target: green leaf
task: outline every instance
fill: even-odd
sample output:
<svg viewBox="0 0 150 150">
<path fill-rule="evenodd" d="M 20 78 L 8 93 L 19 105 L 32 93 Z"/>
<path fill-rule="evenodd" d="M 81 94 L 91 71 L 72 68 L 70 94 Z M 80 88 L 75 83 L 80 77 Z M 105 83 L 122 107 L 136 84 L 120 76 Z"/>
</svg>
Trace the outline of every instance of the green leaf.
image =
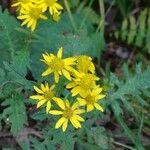
<svg viewBox="0 0 150 150">
<path fill-rule="evenodd" d="M 0 86 L 6 79 L 6 73 L 4 69 L 0 68 Z"/>
<path fill-rule="evenodd" d="M 137 29 L 135 17 L 131 16 L 129 18 L 130 26 L 129 33 L 130 37 L 129 35 L 127 39 L 128 44 L 134 43 L 133 42 L 136 35 L 136 27 Z"/>
<path fill-rule="evenodd" d="M 149 54 L 150 52 L 150 41 L 149 43 L 150 39 L 150 10 L 148 13 L 147 25 L 148 27 L 146 37 L 146 49 L 148 49 Z"/>
<path fill-rule="evenodd" d="M 65 150 L 74 150 L 75 139 L 74 141 L 72 134 L 68 133 L 66 134 L 64 134 L 62 145 L 62 149 Z"/>
<path fill-rule="evenodd" d="M 126 18 L 122 21 L 121 29 L 120 30 L 116 30 L 113 34 L 116 39 L 119 39 L 127 43 L 127 44 L 131 44 L 138 47 L 142 48 L 144 50 L 148 51 L 149 54 L 150 48 L 150 15 L 150 9 L 146 8 L 145 9 L 140 11 L 139 14 L 139 15 L 137 18 L 135 15 L 131 15 Z M 110 35 L 111 37 L 111 34 Z"/>
<path fill-rule="evenodd" d="M 2 66 L 2 62 L 4 61 L 8 61 L 9 63 L 10 58 L 15 54 L 17 50 L 21 50 L 20 49 L 25 47 L 26 46 L 25 35 L 20 33 L 15 29 L 21 26 L 15 17 L 11 16 L 7 10 L 4 11 L 4 13 L 2 13 L 2 10 L 0 6 L 0 44 L 0 55 L 3 56 L 0 60 L 0 66 Z"/>
<path fill-rule="evenodd" d="M 123 41 L 125 41 L 127 37 L 128 33 L 127 31 L 128 25 L 128 21 L 129 20 L 125 19 L 122 24 L 121 31 L 121 37 Z"/>
<path fill-rule="evenodd" d="M 136 119 L 138 118 L 137 113 L 138 112 L 135 112 L 133 105 L 133 103 L 137 103 L 138 104 L 144 108 L 149 108 L 149 104 L 143 98 L 144 94 L 146 96 L 150 94 L 150 82 L 149 78 L 150 74 L 150 67 L 146 67 L 148 68 L 143 72 L 142 73 L 142 68 L 141 64 L 137 64 L 139 65 L 136 65 L 136 70 L 134 75 L 130 73 L 127 65 L 124 65 L 123 67 L 123 71 L 125 76 L 125 80 L 120 80 L 113 74 L 110 75 L 110 83 L 113 83 L 115 88 L 114 87 L 114 91 L 111 92 L 109 97 L 109 101 L 108 101 L 111 106 L 115 116 L 117 119 L 117 120 L 121 126 L 124 130 L 126 134 L 132 141 L 135 145 L 137 150 L 143 149 L 143 147 L 140 140 L 136 134 L 137 133 L 134 133 L 128 128 L 121 115 L 123 114 L 123 111 L 120 110 L 127 110 L 132 113 L 129 115 L 133 115 L 137 118 Z M 146 93 L 144 92 L 145 90 L 146 92 Z"/>
<path fill-rule="evenodd" d="M 6 107 L 3 112 L 3 118 L 7 119 L 11 124 L 11 131 L 15 136 L 20 130 L 21 132 L 21 128 L 22 130 L 24 125 L 27 121 L 27 118 L 24 104 L 22 96 L 17 93 L 15 93 L 11 98 L 5 99 L 6 100 L 2 103 L 3 104 L 1 105 Z"/>
<path fill-rule="evenodd" d="M 4 62 L 5 69 L 8 71 L 8 75 L 10 79 L 10 80 L 15 81 L 15 82 L 20 84 L 26 88 L 27 89 L 31 89 L 32 87 L 32 85 L 30 81 L 26 79 L 26 76 L 28 72 L 28 68 L 30 68 L 30 63 L 29 65 L 30 61 L 29 54 L 26 50 L 22 49 L 23 50 L 18 51 L 16 55 L 13 58 L 11 62 L 12 63 Z"/>
<path fill-rule="evenodd" d="M 42 121 L 48 118 L 49 118 L 49 114 L 47 114 L 45 113 L 45 109 L 41 109 L 37 110 L 34 114 L 32 114 L 31 118 L 35 120 Z"/>
<path fill-rule="evenodd" d="M 124 121 L 121 116 L 119 116 L 115 115 L 117 116 L 117 120 L 123 129 L 124 129 L 125 133 L 135 145 L 137 150 L 144 150 L 144 148 L 139 138 L 137 138 L 139 137 L 135 135 L 128 127 Z"/>
<path fill-rule="evenodd" d="M 143 40 L 145 36 L 146 32 L 145 28 L 146 30 L 146 21 L 147 9 L 144 9 L 140 14 L 138 21 L 139 27 L 138 26 L 138 31 L 135 42 L 135 45 L 141 47 L 143 44 Z"/>
<path fill-rule="evenodd" d="M 150 86 L 150 82 L 149 79 L 148 74 L 150 74 L 150 68 L 148 67 L 142 75 L 139 69 L 140 66 L 138 64 L 136 67 L 136 73 L 134 77 L 130 77 L 128 70 L 127 64 L 126 66 L 125 64 L 123 68 L 125 75 L 126 73 L 126 78 L 127 78 L 125 83 L 121 83 L 121 81 L 119 84 L 119 80 L 117 80 L 118 90 L 111 95 L 111 99 L 120 99 L 125 96 L 128 95 L 132 95 L 134 97 L 136 95 L 140 96 L 141 92 L 139 91 L 144 91 L 145 89 L 149 90 Z M 140 103 L 143 105 L 147 106 L 147 105 L 146 101 L 144 104 L 143 102 L 141 103 L 141 100 L 137 99 L 139 102 Z M 113 79 L 115 78 L 110 78 Z"/>
<path fill-rule="evenodd" d="M 105 129 L 102 127 L 94 127 L 92 128 L 86 128 L 87 136 L 88 143 L 93 144 L 93 145 L 96 144 L 100 149 L 107 150 L 108 148 L 108 139 L 106 135 L 105 134 Z"/>
</svg>

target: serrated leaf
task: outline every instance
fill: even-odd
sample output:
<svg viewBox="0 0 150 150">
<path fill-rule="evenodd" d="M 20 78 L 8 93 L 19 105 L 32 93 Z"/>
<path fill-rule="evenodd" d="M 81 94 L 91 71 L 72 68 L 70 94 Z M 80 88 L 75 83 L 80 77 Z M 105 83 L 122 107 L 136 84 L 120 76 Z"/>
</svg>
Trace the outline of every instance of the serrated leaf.
<svg viewBox="0 0 150 150">
<path fill-rule="evenodd" d="M 74 141 L 72 134 L 66 134 L 63 139 L 62 145 L 62 149 L 65 150 L 74 150 L 75 139 Z"/>
<path fill-rule="evenodd" d="M 116 39 L 120 39 L 128 44 L 131 44 L 138 47 L 143 49 L 144 50 L 148 51 L 149 54 L 150 50 L 150 17 L 150 9 L 146 8 L 145 9 L 140 11 L 139 16 L 137 17 L 133 15 L 128 16 L 128 18 L 125 18 L 122 22 L 121 28 L 120 30 L 116 30 L 113 34 Z M 111 34 L 110 35 L 111 37 Z"/>
<path fill-rule="evenodd" d="M 145 29 L 146 25 L 145 19 L 146 20 L 147 9 L 146 9 L 144 10 L 140 13 L 140 15 L 138 20 L 139 28 L 138 26 L 138 31 L 135 42 L 135 45 L 141 47 L 143 43 L 143 39 L 144 39 L 146 32 L 145 34 L 146 29 L 145 31 L 146 27 Z"/>
<path fill-rule="evenodd" d="M 16 55 L 13 58 L 11 62 L 12 63 L 4 62 L 5 69 L 8 71 L 8 75 L 10 79 L 10 80 L 15 81 L 15 82 L 20 84 L 24 86 L 25 88 L 30 89 L 32 88 L 32 86 L 31 82 L 26 79 L 27 72 L 28 70 L 26 69 L 30 68 L 30 61 L 29 54 L 26 50 L 22 49 L 23 50 L 18 51 Z"/>
<path fill-rule="evenodd" d="M 25 36 L 17 31 L 16 28 L 19 27 L 20 27 L 20 25 L 16 18 L 10 15 L 8 11 L 9 10 L 5 10 L 2 14 L 2 10 L 0 6 L 0 44 L 0 55 L 3 56 L 0 60 L 0 65 L 3 65 L 2 61 L 7 61 L 9 62 L 11 58 L 11 56 L 13 56 L 17 50 L 19 50 L 24 47 L 26 46 Z"/>
<path fill-rule="evenodd" d="M 129 35 L 127 38 L 128 45 L 129 44 L 131 44 L 133 42 L 136 35 L 136 26 L 137 28 L 136 23 L 135 17 L 131 16 L 129 18 L 130 25 L 129 32 L 130 37 Z"/>
<path fill-rule="evenodd" d="M 16 93 L 17 94 L 12 95 L 12 97 L 7 99 L 4 99 L 6 100 L 2 103 L 3 104 L 1 105 L 6 107 L 3 112 L 3 118 L 7 119 L 11 124 L 11 132 L 15 135 L 22 129 L 27 120 L 27 118 L 24 104 L 22 96 Z"/>
</svg>

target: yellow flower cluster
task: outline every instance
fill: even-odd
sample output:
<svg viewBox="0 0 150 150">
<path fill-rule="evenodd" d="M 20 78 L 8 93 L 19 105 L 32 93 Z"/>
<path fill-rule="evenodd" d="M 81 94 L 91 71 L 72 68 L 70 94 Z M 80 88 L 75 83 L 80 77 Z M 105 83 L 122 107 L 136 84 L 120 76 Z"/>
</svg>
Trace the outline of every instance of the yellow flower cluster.
<svg viewBox="0 0 150 150">
<path fill-rule="evenodd" d="M 13 7 L 17 7 L 17 9 L 19 12 L 19 16 L 17 18 L 23 21 L 21 25 L 27 25 L 28 28 L 31 28 L 32 31 L 34 31 L 37 25 L 37 23 L 38 19 L 42 19 L 46 20 L 47 18 L 47 16 L 43 14 L 48 10 L 49 10 L 50 16 L 51 14 L 54 21 L 59 21 L 61 12 L 62 12 L 63 8 L 58 2 L 57 4 L 57 0 L 14 0 L 11 6 Z"/>
<path fill-rule="evenodd" d="M 103 98 L 106 96 L 102 93 L 102 88 L 98 85 L 96 83 L 99 79 L 95 74 L 95 68 L 93 63 L 91 57 L 85 55 L 74 57 L 64 58 L 63 60 L 62 55 L 63 50 L 61 47 L 58 51 L 57 55 L 45 53 L 43 54 L 43 58 L 41 61 L 45 63 L 47 67 L 45 71 L 42 74 L 43 77 L 52 74 L 54 74 L 54 80 L 56 85 L 59 82 L 60 76 L 64 76 L 65 78 L 69 80 L 69 82 L 66 86 L 66 90 L 67 88 L 71 93 L 72 97 L 76 96 L 75 98 L 76 100 L 70 104 L 70 101 L 66 99 L 64 100 L 56 96 L 54 91 L 55 87 L 55 85 L 50 86 L 46 81 L 45 84 L 41 84 L 40 88 L 34 86 L 34 90 L 39 94 L 31 96 L 29 98 L 34 99 L 38 100 L 37 107 L 38 108 L 42 106 L 46 106 L 46 112 L 51 114 L 54 115 L 61 115 L 61 117 L 57 122 L 54 128 L 58 128 L 62 126 L 62 130 L 65 131 L 67 128 L 69 120 L 75 128 L 81 128 L 81 126 L 80 122 L 83 122 L 84 120 L 80 115 L 80 114 L 91 111 L 95 108 L 103 112 L 104 111 L 103 109 L 98 102 Z M 56 109 L 51 109 L 51 108 L 55 108 Z"/>
</svg>

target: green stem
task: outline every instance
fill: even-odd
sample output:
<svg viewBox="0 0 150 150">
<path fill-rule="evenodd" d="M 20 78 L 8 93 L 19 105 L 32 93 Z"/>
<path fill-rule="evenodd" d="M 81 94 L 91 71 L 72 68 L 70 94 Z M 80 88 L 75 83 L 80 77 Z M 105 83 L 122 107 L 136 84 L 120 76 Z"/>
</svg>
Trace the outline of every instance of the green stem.
<svg viewBox="0 0 150 150">
<path fill-rule="evenodd" d="M 77 28 L 75 22 L 73 18 L 73 15 L 72 14 L 67 0 L 64 0 L 64 3 L 68 13 L 72 26 L 74 30 L 75 33 L 77 30 Z"/>
<path fill-rule="evenodd" d="M 103 0 L 99 0 L 99 6 L 100 14 L 101 18 L 97 29 L 96 31 L 97 33 L 100 29 L 100 37 L 104 37 L 104 26 L 105 28 L 104 22 L 105 18 L 105 14 L 104 1 Z M 100 66 L 100 60 L 101 58 L 99 55 L 98 60 L 98 66 Z M 100 53 L 98 54 L 100 55 Z"/>
<path fill-rule="evenodd" d="M 89 10 L 84 17 L 81 23 L 79 30 L 82 28 L 86 20 L 87 19 L 90 12 Z M 93 0 L 90 0 L 88 7 L 88 8 L 91 7 L 91 6 L 93 2 Z"/>
<path fill-rule="evenodd" d="M 113 141 L 111 142 L 113 143 L 120 146 L 124 147 L 130 150 L 135 150 L 135 149 L 129 146 L 119 142 Z"/>
<path fill-rule="evenodd" d="M 142 113 L 141 120 L 138 132 L 138 136 L 140 137 L 142 131 L 144 120 L 144 113 Z"/>
<path fill-rule="evenodd" d="M 104 32 L 104 26 L 105 18 L 105 14 L 104 1 L 103 0 L 99 0 L 99 5 L 101 18 L 98 26 L 96 32 L 97 32 L 101 29 L 102 32 Z"/>
<path fill-rule="evenodd" d="M 97 32 L 101 29 L 102 25 L 105 27 L 104 24 L 105 18 L 109 12 L 116 1 L 117 0 L 113 0 L 110 6 L 107 10 L 106 13 L 105 13 L 103 0 L 99 0 L 100 10 L 101 18 L 97 28 L 96 31 Z"/>
</svg>

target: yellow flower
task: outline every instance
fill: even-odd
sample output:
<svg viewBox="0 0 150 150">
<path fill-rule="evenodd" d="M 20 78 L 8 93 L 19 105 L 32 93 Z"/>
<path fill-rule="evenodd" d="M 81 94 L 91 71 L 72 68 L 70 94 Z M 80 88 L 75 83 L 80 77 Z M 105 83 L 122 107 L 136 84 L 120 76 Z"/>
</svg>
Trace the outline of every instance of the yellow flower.
<svg viewBox="0 0 150 150">
<path fill-rule="evenodd" d="M 47 9 L 48 8 L 51 15 L 56 14 L 56 13 L 59 14 L 59 13 L 63 8 L 58 2 L 57 4 L 57 0 L 41 0 L 40 2 L 39 0 L 40 6 L 45 12 Z"/>
<path fill-rule="evenodd" d="M 33 1 L 34 0 L 15 0 L 13 1 L 11 6 L 13 7 L 17 7 L 19 9 L 17 10 L 22 10 L 24 8 L 28 7 L 28 5 L 31 5 Z"/>
<path fill-rule="evenodd" d="M 62 18 L 60 16 L 61 12 L 59 13 L 54 13 L 52 17 L 52 19 L 56 22 L 57 22 Z"/>
<path fill-rule="evenodd" d="M 21 10 L 21 15 L 16 18 L 19 18 L 17 19 L 24 20 L 22 24 L 21 24 L 22 26 L 27 24 L 28 29 L 30 27 L 32 31 L 34 31 L 36 27 L 37 23 L 37 20 L 40 19 L 44 19 L 44 20 L 48 18 L 44 15 L 43 16 L 43 12 L 41 8 L 42 7 L 37 6 L 39 5 L 33 4 L 32 5 L 28 5 L 28 7 L 25 7 L 25 8 Z"/>
<path fill-rule="evenodd" d="M 95 72 L 95 67 L 93 63 L 92 62 L 92 58 L 88 56 L 84 55 L 78 57 L 76 65 L 79 72 L 87 73 L 90 72 L 94 74 Z"/>
<path fill-rule="evenodd" d="M 59 75 L 63 75 L 62 74 L 69 80 L 71 80 L 70 72 L 72 72 L 75 70 L 70 66 L 75 63 L 73 62 L 77 59 L 76 58 L 72 58 L 72 57 L 64 59 L 62 59 L 62 49 L 61 47 L 58 51 L 57 56 L 52 55 L 54 54 L 49 54 L 47 53 L 43 54 L 43 56 L 44 60 L 42 60 L 47 66 L 48 64 L 48 66 L 47 70 L 42 73 L 42 76 L 46 76 L 52 73 L 54 73 L 54 78 L 56 83 L 58 83 L 59 79 Z"/>
<path fill-rule="evenodd" d="M 82 106 L 86 105 L 87 107 L 87 112 L 91 111 L 95 108 L 94 107 L 99 110 L 103 112 L 104 110 L 103 109 L 98 103 L 99 100 L 105 97 L 105 95 L 103 94 L 99 94 L 102 92 L 102 88 L 101 88 L 98 86 L 96 87 L 90 92 L 89 93 L 86 97 L 80 98 L 77 99 L 80 105 Z"/>
<path fill-rule="evenodd" d="M 95 81 L 99 80 L 99 78 L 92 74 L 87 74 L 76 72 L 75 78 L 71 79 L 74 80 L 65 87 L 69 89 L 72 88 L 71 92 L 72 94 L 72 96 L 77 96 L 75 95 L 79 94 L 83 97 L 88 95 L 88 94 L 96 85 Z"/>
<path fill-rule="evenodd" d="M 78 102 L 74 103 L 71 107 L 69 102 L 68 100 L 64 101 L 62 99 L 58 98 L 54 98 L 54 99 L 57 104 L 61 109 L 62 110 L 53 110 L 49 111 L 50 114 L 55 115 L 62 115 L 62 116 L 57 122 L 55 126 L 56 129 L 61 127 L 62 126 L 63 133 L 65 131 L 66 131 L 68 125 L 68 121 L 70 121 L 72 125 L 76 128 L 81 128 L 81 126 L 80 122 L 82 122 L 85 120 L 80 116 L 78 115 L 85 112 L 83 109 L 80 109 L 78 108 L 79 106 Z"/>
<path fill-rule="evenodd" d="M 45 104 L 46 104 L 46 112 L 48 113 L 51 108 L 51 101 L 52 101 L 54 97 L 54 93 L 53 90 L 55 86 L 56 85 L 52 85 L 50 88 L 47 82 L 46 81 L 44 86 L 44 84 L 41 84 L 40 89 L 38 87 L 34 86 L 34 90 L 39 94 L 31 96 L 29 97 L 32 99 L 36 99 L 38 100 L 37 107 L 38 108 Z"/>
</svg>

